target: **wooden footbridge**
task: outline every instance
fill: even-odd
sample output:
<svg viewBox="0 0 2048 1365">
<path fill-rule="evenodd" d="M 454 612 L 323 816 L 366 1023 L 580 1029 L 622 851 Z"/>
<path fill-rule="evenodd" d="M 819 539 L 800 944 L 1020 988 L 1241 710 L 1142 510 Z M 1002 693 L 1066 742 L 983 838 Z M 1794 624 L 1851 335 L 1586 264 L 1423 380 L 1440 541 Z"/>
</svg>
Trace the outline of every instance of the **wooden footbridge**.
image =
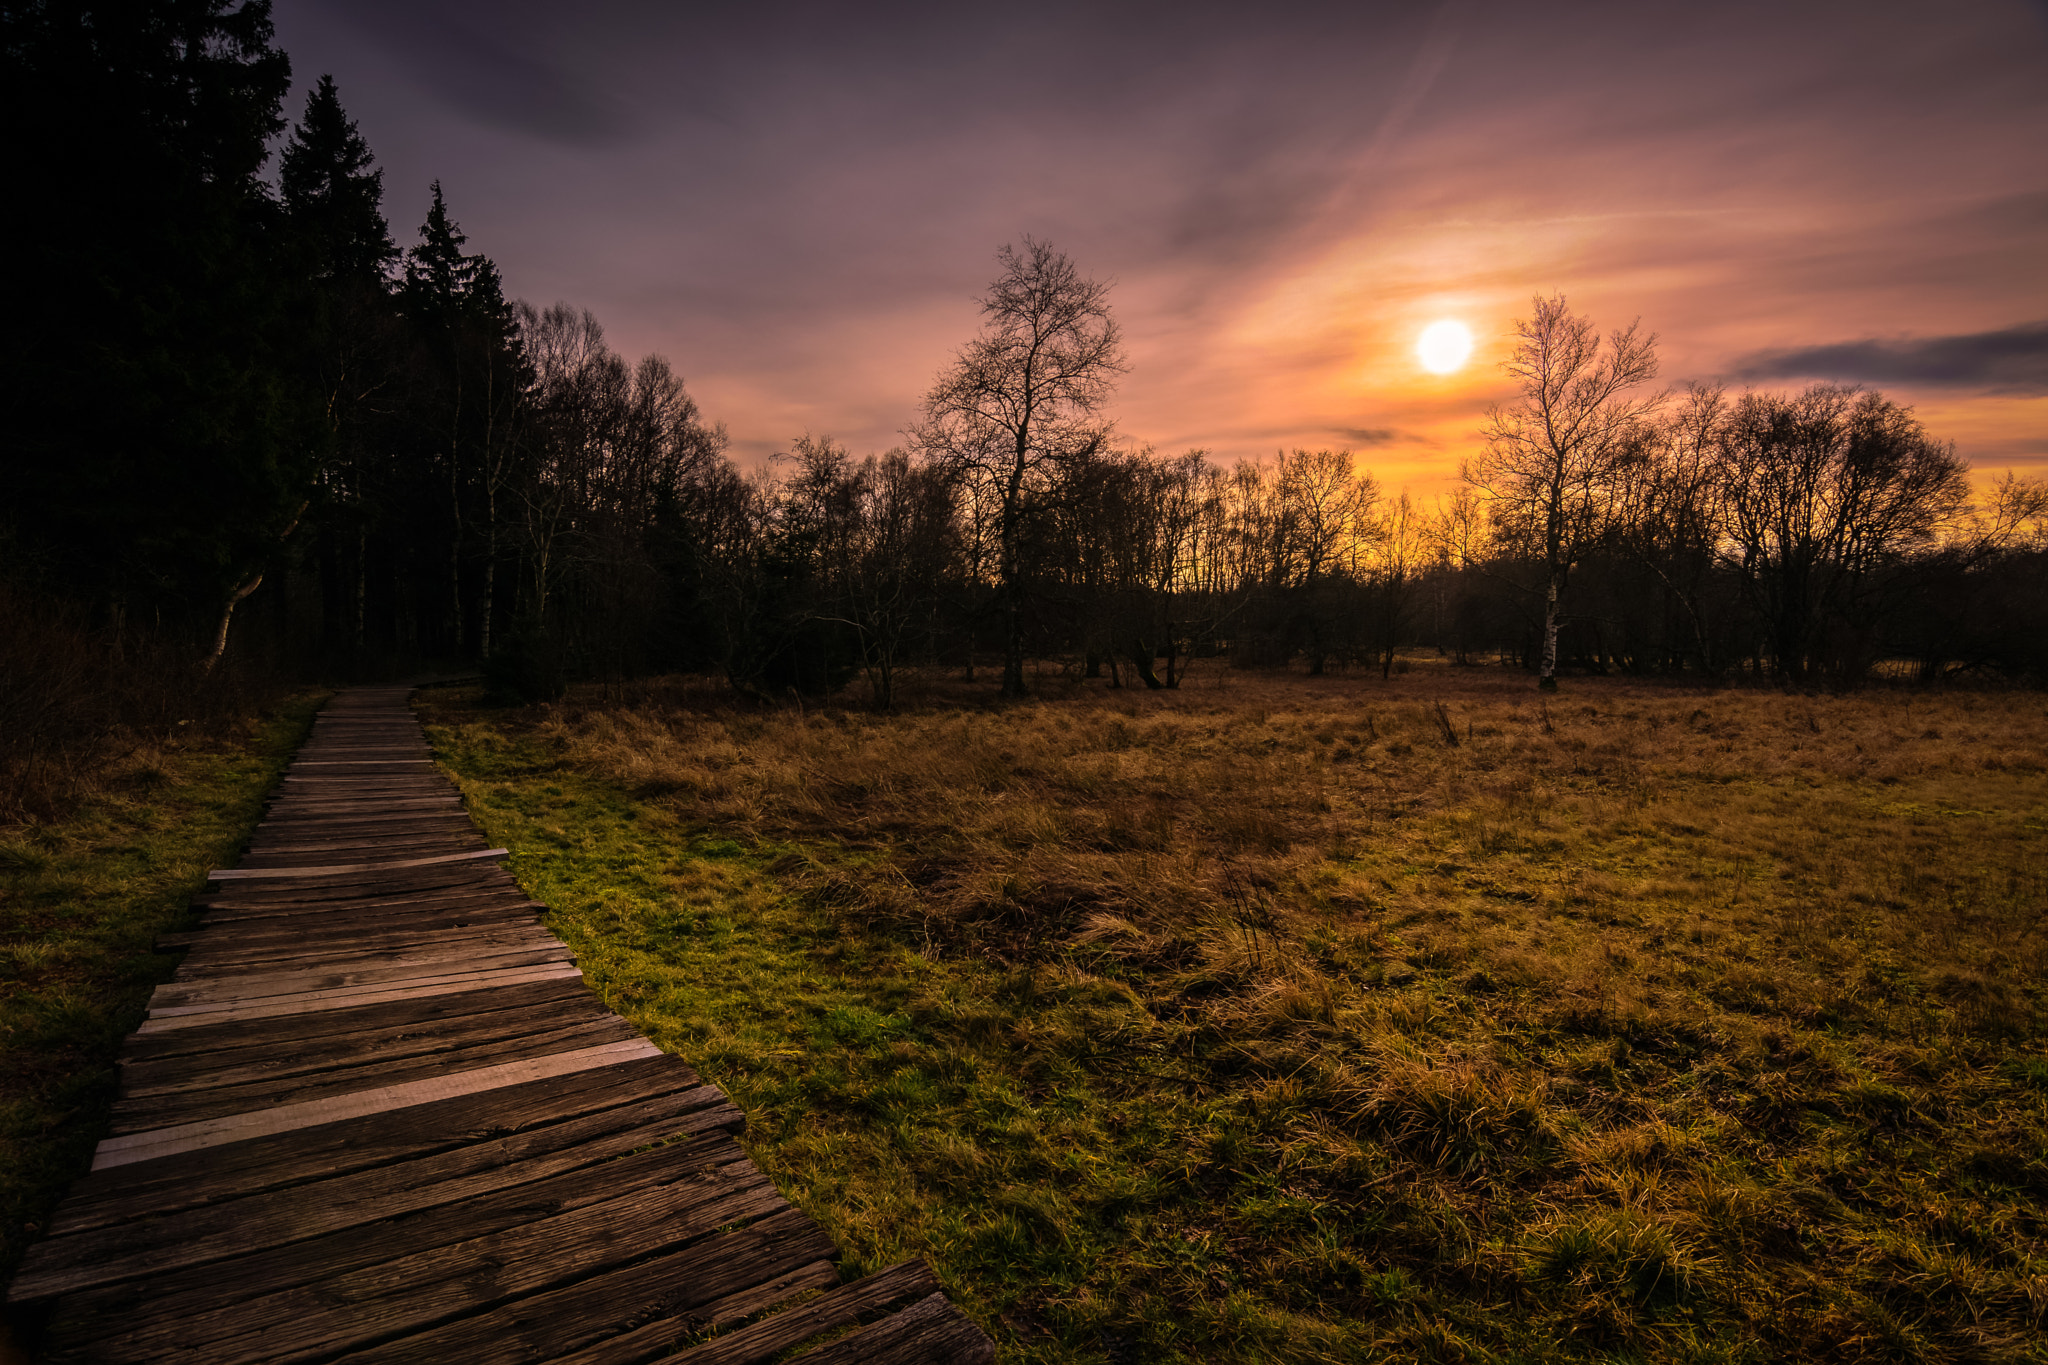
<svg viewBox="0 0 2048 1365">
<path fill-rule="evenodd" d="M 238 867 L 212 874 L 200 929 L 165 941 L 187 956 L 126 1045 L 112 1130 L 8 1291 L 44 1362 L 571 1362 L 612 1365 L 658 1360 L 730 1365 L 792 1355 L 799 1363 L 992 1361 L 990 1340 L 954 1309 L 919 1262 L 841 1284 L 830 1239 L 784 1199 L 734 1141 L 744 1118 L 719 1089 L 659 1050 L 589 993 L 571 957 L 469 822 L 456 790 L 434 769 L 405 687 L 347 691 L 322 711 Z"/>
</svg>

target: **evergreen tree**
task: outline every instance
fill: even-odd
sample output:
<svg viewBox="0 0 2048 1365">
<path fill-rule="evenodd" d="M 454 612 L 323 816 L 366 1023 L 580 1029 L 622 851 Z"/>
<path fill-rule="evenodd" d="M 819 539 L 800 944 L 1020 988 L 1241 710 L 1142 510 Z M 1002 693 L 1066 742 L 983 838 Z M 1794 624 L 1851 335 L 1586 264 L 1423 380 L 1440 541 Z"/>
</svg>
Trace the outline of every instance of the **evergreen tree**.
<svg viewBox="0 0 2048 1365">
<path fill-rule="evenodd" d="M 281 157 L 280 184 L 286 209 L 307 255 L 314 279 L 372 283 L 381 291 L 398 253 L 381 210 L 383 190 L 382 172 L 354 122 L 344 112 L 332 77 L 324 75 L 308 97 L 305 113 Z"/>
<path fill-rule="evenodd" d="M 266 0 L 46 0 L 0 9 L 0 115 L 7 130 L 0 167 L 17 206 L 0 227 L 14 314 L 0 342 L 0 424 L 6 444 L 0 506 L 26 568 L 47 586 L 111 609 L 181 623 L 201 642 L 276 553 L 305 498 L 311 413 L 280 363 L 288 297 L 274 201 L 260 176 L 289 82 L 288 58 L 275 48 Z"/>
<path fill-rule="evenodd" d="M 438 180 L 418 244 L 408 250 L 398 301 L 416 339 L 413 367 L 417 470 L 435 481 L 433 501 L 414 504 L 419 511 L 436 503 L 442 510 L 439 535 L 417 526 L 414 544 L 437 540 L 446 546 L 440 606 L 422 611 L 421 621 L 438 622 L 431 644 L 453 654 L 489 653 L 500 605 L 496 591 L 500 538 L 499 495 L 518 455 L 517 431 L 530 376 L 520 352 L 514 312 L 504 297 L 500 273 L 487 256 L 464 253 L 467 238 L 450 215 Z"/>
<path fill-rule="evenodd" d="M 388 559 L 384 509 L 390 501 L 392 429 L 404 416 L 399 400 L 407 346 L 391 295 L 390 270 L 398 256 L 381 209 L 383 179 L 366 142 L 344 111 L 332 78 L 324 75 L 308 97 L 304 114 L 281 158 L 280 184 L 301 284 L 300 375 L 317 396 L 326 418 L 314 535 L 321 595 L 320 640 L 331 662 L 358 661 L 370 640 L 372 557 Z"/>
</svg>

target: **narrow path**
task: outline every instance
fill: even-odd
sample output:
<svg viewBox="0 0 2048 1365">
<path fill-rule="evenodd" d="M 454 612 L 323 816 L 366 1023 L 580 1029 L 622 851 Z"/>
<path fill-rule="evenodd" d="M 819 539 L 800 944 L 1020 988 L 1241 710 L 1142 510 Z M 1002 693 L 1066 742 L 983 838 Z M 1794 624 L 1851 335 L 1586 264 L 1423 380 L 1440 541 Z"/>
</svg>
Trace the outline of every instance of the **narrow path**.
<svg viewBox="0 0 2048 1365">
<path fill-rule="evenodd" d="M 406 687 L 352 689 L 321 712 L 238 867 L 212 873 L 200 929 L 161 942 L 187 955 L 125 1047 L 112 1132 L 20 1268 L 7 1297 L 40 1318 L 35 1358 L 50 1362 L 579 1362 L 760 1362 L 822 1337 L 801 1363 L 992 1361 L 991 1342 L 948 1303 L 928 1268 L 912 1262 L 842 1286 L 824 1231 L 786 1202 L 734 1141 L 745 1120 L 724 1094 L 606 1009 L 480 835 L 430 757 Z"/>
</svg>

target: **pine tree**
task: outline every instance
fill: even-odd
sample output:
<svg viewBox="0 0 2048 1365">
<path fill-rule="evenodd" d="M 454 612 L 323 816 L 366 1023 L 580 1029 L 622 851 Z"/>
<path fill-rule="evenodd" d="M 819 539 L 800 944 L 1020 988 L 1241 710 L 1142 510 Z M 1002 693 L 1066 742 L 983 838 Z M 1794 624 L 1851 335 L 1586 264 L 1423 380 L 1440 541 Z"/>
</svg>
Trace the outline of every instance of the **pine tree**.
<svg viewBox="0 0 2048 1365">
<path fill-rule="evenodd" d="M 445 628 L 442 644 L 453 653 L 489 652 L 499 604 L 496 599 L 499 517 L 498 494 L 516 457 L 518 421 L 528 379 L 511 307 L 504 297 L 501 276 L 489 257 L 464 253 L 467 239 L 449 213 L 440 182 L 435 181 L 420 242 L 407 252 L 399 302 L 418 342 L 420 430 L 431 433 L 422 464 L 435 469 L 447 510 Z"/>
<path fill-rule="evenodd" d="M 260 176 L 291 77 L 263 0 L 52 0 L 0 7 L 0 174 L 17 204 L 44 208 L 1 215 L 0 247 L 9 263 L 11 323 L 0 343 L 6 454 L 0 518 L 49 588 L 105 608 L 108 616 L 181 621 L 209 647 L 223 611 L 276 553 L 304 498 L 307 409 L 279 361 L 290 326 L 274 199 Z"/>
<path fill-rule="evenodd" d="M 308 97 L 305 113 L 281 157 L 280 185 L 286 210 L 305 250 L 315 279 L 375 283 L 381 288 L 398 253 L 381 210 L 383 179 L 368 145 L 343 109 L 332 77 L 324 75 Z"/>
<path fill-rule="evenodd" d="M 403 292 L 409 314 L 421 325 L 436 320 L 446 327 L 464 310 L 481 265 L 489 265 L 486 257 L 465 255 L 462 250 L 468 239 L 448 213 L 441 184 L 437 179 L 431 186 L 432 201 L 426 220 L 420 228 L 420 242 L 406 253 Z"/>
<path fill-rule="evenodd" d="M 334 663 L 357 656 L 369 642 L 371 558 L 388 556 L 386 525 L 392 500 L 391 432 L 407 348 L 391 294 L 391 268 L 399 256 L 381 209 L 383 182 L 370 148 L 344 110 L 332 78 L 324 75 L 308 96 L 305 111 L 281 157 L 280 185 L 296 265 L 303 325 L 297 336 L 300 376 L 320 398 L 327 428 L 320 452 L 319 501 L 314 527 L 321 592 L 321 639 Z"/>
</svg>

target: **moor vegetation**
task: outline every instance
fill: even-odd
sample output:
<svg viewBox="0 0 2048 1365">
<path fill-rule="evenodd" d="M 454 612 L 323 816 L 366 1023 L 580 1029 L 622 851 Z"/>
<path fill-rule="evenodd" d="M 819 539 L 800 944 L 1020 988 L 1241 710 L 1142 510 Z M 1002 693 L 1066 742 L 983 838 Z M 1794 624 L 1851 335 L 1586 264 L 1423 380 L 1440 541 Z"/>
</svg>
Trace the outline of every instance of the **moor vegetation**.
<svg viewBox="0 0 2048 1365">
<path fill-rule="evenodd" d="M 2048 713 L 2029 694 L 1880 691 L 1825 697 L 1608 680 L 1544 698 L 1511 673 L 1419 663 L 1384 682 L 1197 669 L 1175 693 L 1132 693 L 1041 675 L 1038 700 L 992 708 L 958 683 L 916 678 L 901 712 L 741 708 L 708 681 L 668 680 L 524 711 L 479 710 L 446 693 L 428 713 L 442 758 L 607 999 L 738 1097 L 756 1156 L 865 1265 L 921 1253 L 1017 1360 L 2036 1360 L 2048 1321 L 2047 1148 Z"/>
</svg>

